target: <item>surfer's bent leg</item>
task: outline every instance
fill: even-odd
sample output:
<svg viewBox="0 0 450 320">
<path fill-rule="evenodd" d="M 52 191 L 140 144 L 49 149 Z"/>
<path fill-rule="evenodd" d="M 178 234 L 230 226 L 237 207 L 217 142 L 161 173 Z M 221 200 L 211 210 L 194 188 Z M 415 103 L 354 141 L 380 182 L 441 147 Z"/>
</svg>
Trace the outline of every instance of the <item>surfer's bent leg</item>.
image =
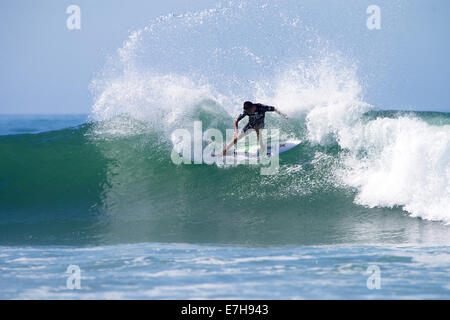
<svg viewBox="0 0 450 320">
<path fill-rule="evenodd" d="M 259 143 L 260 147 L 260 151 L 263 152 L 265 151 L 265 147 L 262 140 L 262 132 L 259 131 L 264 128 L 264 124 L 261 125 L 256 128 L 255 129 Z"/>
<path fill-rule="evenodd" d="M 246 135 L 246 133 L 250 128 L 250 126 L 246 125 L 241 132 L 240 132 L 236 135 L 235 136 L 226 146 L 223 151 L 223 156 L 225 156 L 227 152 L 231 147 L 232 146 L 239 140 Z"/>
</svg>

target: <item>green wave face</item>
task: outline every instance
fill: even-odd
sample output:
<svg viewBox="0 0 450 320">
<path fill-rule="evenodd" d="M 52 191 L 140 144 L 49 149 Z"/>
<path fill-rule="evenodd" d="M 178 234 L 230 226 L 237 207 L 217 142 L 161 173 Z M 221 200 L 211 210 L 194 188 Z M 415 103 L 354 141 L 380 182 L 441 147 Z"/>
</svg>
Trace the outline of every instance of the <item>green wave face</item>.
<svg viewBox="0 0 450 320">
<path fill-rule="evenodd" d="M 139 242 L 177 242 L 255 245 L 357 243 L 399 243 L 421 241 L 440 236 L 442 241 L 447 241 L 447 227 L 441 224 L 409 217 L 400 206 L 388 207 L 378 206 L 372 207 L 356 204 L 357 189 L 342 183 L 337 174 L 347 165 L 344 161 L 349 152 L 336 143 L 323 145 L 306 142 L 280 156 L 280 171 L 274 176 L 261 176 L 259 166 L 245 165 L 224 168 L 213 165 L 175 165 L 170 160 L 171 142 L 159 133 L 149 130 L 132 135 L 107 137 L 94 134 L 100 123 L 90 123 L 79 127 L 31 135 L 0 136 L 0 244 L 105 244 Z M 367 113 L 364 122 L 392 116 L 388 112 Z M 448 123 L 448 115 L 422 115 L 431 122 Z M 294 121 L 289 125 L 295 128 L 299 123 Z M 205 118 L 206 127 L 210 126 Z"/>
</svg>

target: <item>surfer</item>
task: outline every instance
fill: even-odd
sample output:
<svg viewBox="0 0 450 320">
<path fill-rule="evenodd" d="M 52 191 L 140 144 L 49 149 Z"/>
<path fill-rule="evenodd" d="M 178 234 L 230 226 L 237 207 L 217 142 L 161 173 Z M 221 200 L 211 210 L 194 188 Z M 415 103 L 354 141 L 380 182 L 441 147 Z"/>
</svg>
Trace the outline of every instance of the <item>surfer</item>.
<svg viewBox="0 0 450 320">
<path fill-rule="evenodd" d="M 260 150 L 263 152 L 265 150 L 260 133 L 260 129 L 263 129 L 264 127 L 265 112 L 275 112 L 281 115 L 287 119 L 288 117 L 283 113 L 279 111 L 274 107 L 258 103 L 253 103 L 250 101 L 245 101 L 243 105 L 243 113 L 238 116 L 234 121 L 234 125 L 235 135 L 233 139 L 228 143 L 224 149 L 222 154 L 225 156 L 229 148 L 248 133 L 251 129 L 255 130 L 257 135 L 260 146 Z M 248 115 L 249 119 L 247 125 L 243 128 L 241 132 L 238 131 L 238 122 Z"/>
</svg>

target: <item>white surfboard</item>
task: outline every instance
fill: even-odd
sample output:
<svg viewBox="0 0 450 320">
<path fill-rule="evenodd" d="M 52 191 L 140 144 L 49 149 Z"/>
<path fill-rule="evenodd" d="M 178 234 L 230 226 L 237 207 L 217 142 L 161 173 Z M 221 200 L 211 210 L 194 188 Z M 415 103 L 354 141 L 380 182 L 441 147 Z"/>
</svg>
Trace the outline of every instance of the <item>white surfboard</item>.
<svg viewBox="0 0 450 320">
<path fill-rule="evenodd" d="M 256 163 L 261 156 L 265 158 L 273 156 L 277 149 L 271 147 L 271 143 L 267 143 L 267 152 L 260 152 L 260 148 L 259 144 L 255 144 L 247 145 L 240 144 L 235 148 L 230 149 L 224 157 L 222 154 L 212 154 L 210 160 L 204 163 L 210 163 L 211 159 L 213 163 L 238 163 L 247 163 L 250 159 L 252 163 L 256 161 Z M 299 145 L 303 140 L 291 139 L 279 142 L 278 154 L 283 153 Z M 182 152 L 178 154 L 182 157 Z"/>
<path fill-rule="evenodd" d="M 231 149 L 227 154 L 227 156 L 233 155 L 242 156 L 257 157 L 260 152 L 259 148 L 260 150 L 259 144 L 253 144 L 255 145 L 243 146 L 239 147 L 234 150 L 234 153 Z M 287 140 L 279 143 L 279 153 L 282 153 L 287 151 L 293 148 L 301 143 L 301 140 Z M 275 152 L 276 151 L 271 149 L 270 143 L 267 148 L 267 156 L 271 156 L 273 152 Z"/>
<path fill-rule="evenodd" d="M 260 158 L 259 145 L 251 145 L 249 146 L 240 146 L 233 150 L 229 150 L 225 156 L 219 155 L 214 157 L 216 164 L 221 167 L 223 166 L 243 164 L 253 163 L 257 164 Z M 287 151 L 297 146 L 301 143 L 301 140 L 287 140 L 279 143 L 279 154 Z M 274 155 L 275 150 L 272 150 L 269 143 L 267 150 L 267 157 L 265 153 L 262 153 L 262 157 L 266 159 Z"/>
</svg>

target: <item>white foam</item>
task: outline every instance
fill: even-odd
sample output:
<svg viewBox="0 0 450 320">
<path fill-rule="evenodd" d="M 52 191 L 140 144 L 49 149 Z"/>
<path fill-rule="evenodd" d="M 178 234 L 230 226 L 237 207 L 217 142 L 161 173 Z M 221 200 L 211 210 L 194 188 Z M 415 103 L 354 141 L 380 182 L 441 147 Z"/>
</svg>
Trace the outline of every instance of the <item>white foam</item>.
<svg viewBox="0 0 450 320">
<path fill-rule="evenodd" d="M 220 96 L 216 97 L 212 92 L 211 88 L 206 84 L 199 84 L 184 76 L 174 75 L 157 75 L 149 73 L 130 71 L 119 77 L 109 80 L 102 87 L 93 107 L 93 115 L 96 120 L 110 120 L 120 116 L 124 116 L 132 121 L 138 120 L 150 125 L 152 129 L 167 132 L 174 129 L 181 119 L 191 112 L 198 102 L 205 99 L 220 100 Z M 126 135 L 142 132 L 143 128 L 134 126 L 122 118 L 109 127 L 110 133 Z"/>
<path fill-rule="evenodd" d="M 398 119 L 381 118 L 354 127 L 350 132 L 354 132 L 343 145 L 352 146 L 353 153 L 345 160 L 349 168 L 343 172 L 342 178 L 347 184 L 356 187 L 359 191 L 355 202 L 372 207 L 380 206 L 385 207 L 401 206 L 413 216 L 431 220 L 440 220 L 450 223 L 450 126 L 431 126 L 420 120 L 403 117 Z M 368 156 L 360 160 L 355 153 L 359 148 L 367 150 Z"/>
<path fill-rule="evenodd" d="M 280 106 L 291 115 L 304 115 L 306 122 L 308 140 L 312 143 L 321 144 L 337 143 L 346 151 L 342 155 L 345 168 L 338 168 L 336 172 L 339 182 L 357 189 L 356 203 L 370 207 L 389 207 L 400 206 L 413 216 L 431 220 L 450 221 L 450 126 L 433 126 L 420 119 L 406 116 L 394 118 L 382 117 L 372 120 L 365 119 L 364 114 L 374 108 L 363 101 L 362 88 L 358 82 L 355 70 L 346 66 L 341 59 L 325 59 L 320 62 L 309 66 L 300 65 L 279 77 L 271 92 L 262 86 L 260 96 Z"/>
</svg>

